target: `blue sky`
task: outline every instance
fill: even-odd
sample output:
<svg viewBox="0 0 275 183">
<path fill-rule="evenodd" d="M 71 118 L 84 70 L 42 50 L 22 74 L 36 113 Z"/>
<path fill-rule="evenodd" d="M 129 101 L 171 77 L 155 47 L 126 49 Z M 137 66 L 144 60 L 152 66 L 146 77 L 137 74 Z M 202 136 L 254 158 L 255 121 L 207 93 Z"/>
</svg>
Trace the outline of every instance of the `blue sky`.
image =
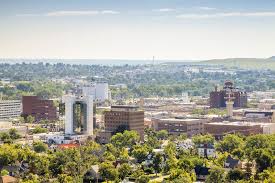
<svg viewBox="0 0 275 183">
<path fill-rule="evenodd" d="M 188 0 L 59 0 L 0 0 L 0 57 L 9 58 L 97 58 L 106 59 L 110 58 L 117 59 L 151 59 L 153 55 L 158 59 L 204 59 L 238 57 L 267 57 L 275 55 L 275 0 L 269 0 Z"/>
</svg>

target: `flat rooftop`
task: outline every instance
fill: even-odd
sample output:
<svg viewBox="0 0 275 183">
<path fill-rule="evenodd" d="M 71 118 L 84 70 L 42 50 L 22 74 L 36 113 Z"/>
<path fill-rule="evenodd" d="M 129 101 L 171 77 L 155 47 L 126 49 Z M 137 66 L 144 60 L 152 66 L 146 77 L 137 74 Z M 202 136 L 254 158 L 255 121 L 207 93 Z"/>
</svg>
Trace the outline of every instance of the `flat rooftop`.
<svg viewBox="0 0 275 183">
<path fill-rule="evenodd" d="M 183 119 L 171 118 L 163 118 L 165 119 L 160 119 L 158 120 L 163 121 L 170 122 L 168 121 L 175 122 L 189 122 L 200 121 L 201 119 L 187 118 Z"/>
<path fill-rule="evenodd" d="M 262 126 L 266 126 L 275 125 L 275 123 L 268 123 L 252 122 L 240 122 L 242 121 L 229 122 L 225 121 L 227 122 L 214 122 L 208 123 L 206 124 L 214 125 L 227 126 L 225 125 L 232 126 L 255 126 L 259 125 Z"/>
<path fill-rule="evenodd" d="M 126 108 L 135 109 L 139 108 L 139 106 L 133 105 L 114 105 L 110 107 L 113 108 Z"/>
</svg>

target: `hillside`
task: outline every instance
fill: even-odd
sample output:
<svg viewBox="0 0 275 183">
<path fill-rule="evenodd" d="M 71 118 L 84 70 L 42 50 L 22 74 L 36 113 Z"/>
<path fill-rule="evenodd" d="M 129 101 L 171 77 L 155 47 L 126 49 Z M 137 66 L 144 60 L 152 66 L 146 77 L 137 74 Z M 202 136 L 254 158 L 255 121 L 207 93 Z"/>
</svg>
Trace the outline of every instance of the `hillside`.
<svg viewBox="0 0 275 183">
<path fill-rule="evenodd" d="M 230 58 L 228 59 L 215 59 L 211 60 L 201 61 L 200 64 L 221 65 L 228 67 L 237 67 L 245 69 L 249 68 L 250 69 L 268 69 L 275 70 L 275 60 L 270 58 L 266 59 L 254 58 Z"/>
</svg>

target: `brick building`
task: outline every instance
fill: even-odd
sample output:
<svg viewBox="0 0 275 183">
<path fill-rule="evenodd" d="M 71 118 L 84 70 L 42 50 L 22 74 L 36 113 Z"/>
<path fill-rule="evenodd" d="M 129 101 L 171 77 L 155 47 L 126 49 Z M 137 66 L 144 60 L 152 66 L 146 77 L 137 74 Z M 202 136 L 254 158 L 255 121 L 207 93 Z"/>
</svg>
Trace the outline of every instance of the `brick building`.
<svg viewBox="0 0 275 183">
<path fill-rule="evenodd" d="M 120 105 L 118 106 L 111 106 L 111 110 L 109 111 L 105 111 L 104 114 L 105 130 L 113 133 L 125 130 L 132 130 L 137 131 L 143 141 L 144 133 L 144 111 L 140 110 L 138 106 L 132 106 Z"/>
<path fill-rule="evenodd" d="M 208 122 L 207 121 L 206 119 L 180 119 L 172 118 L 164 119 L 166 118 L 162 119 L 152 119 L 153 123 L 153 126 L 156 131 L 165 130 L 170 134 L 178 135 L 181 134 L 186 133 L 189 137 L 194 135 L 203 133 L 204 131 L 204 123 Z"/>
<path fill-rule="evenodd" d="M 233 94 L 234 99 L 234 103 L 233 106 L 236 107 L 246 107 L 247 105 L 247 93 L 243 91 L 241 91 L 237 88 L 234 87 L 232 82 L 230 81 L 226 81 L 222 90 L 218 90 L 217 86 L 215 87 L 215 91 L 210 92 L 210 107 L 213 108 L 217 108 L 226 107 L 226 100 L 227 92 L 230 90 Z"/>
<path fill-rule="evenodd" d="M 52 100 L 43 100 L 36 96 L 23 96 L 22 99 L 23 110 L 22 115 L 24 116 L 33 115 L 31 116 L 35 117 L 35 121 L 46 120 L 56 120 L 57 118 L 57 110 Z"/>
<path fill-rule="evenodd" d="M 220 138 L 223 136 L 227 134 L 231 134 L 238 133 L 242 134 L 246 136 L 248 135 L 259 134 L 271 134 L 275 133 L 275 123 L 266 123 L 248 122 L 211 122 L 213 123 L 208 123 L 204 124 L 204 129 L 206 134 L 207 133 L 214 135 L 216 138 Z"/>
</svg>

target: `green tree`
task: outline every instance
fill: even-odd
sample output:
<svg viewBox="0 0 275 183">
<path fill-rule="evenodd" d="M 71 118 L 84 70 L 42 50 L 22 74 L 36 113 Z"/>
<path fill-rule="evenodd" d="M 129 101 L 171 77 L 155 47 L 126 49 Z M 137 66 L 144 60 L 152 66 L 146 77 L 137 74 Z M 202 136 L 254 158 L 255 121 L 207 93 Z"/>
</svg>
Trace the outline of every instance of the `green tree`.
<svg viewBox="0 0 275 183">
<path fill-rule="evenodd" d="M 220 151 L 223 152 L 227 152 L 231 154 L 232 154 L 233 151 L 237 149 L 243 149 L 244 145 L 244 143 L 243 139 L 236 135 L 232 134 L 230 134 L 226 135 L 223 139 L 223 140 L 218 143 L 216 148 Z"/>
<path fill-rule="evenodd" d="M 147 146 L 152 148 L 153 149 L 159 148 L 160 146 L 160 142 L 157 138 L 156 136 L 148 136 L 146 142 L 145 143 Z"/>
<path fill-rule="evenodd" d="M 225 172 L 222 168 L 216 167 L 214 167 L 210 169 L 210 173 L 207 177 L 205 183 L 225 183 L 226 181 L 225 176 Z"/>
<path fill-rule="evenodd" d="M 118 169 L 119 174 L 119 178 L 122 180 L 124 180 L 124 178 L 130 175 L 132 171 L 132 170 L 131 166 L 127 163 L 123 163 L 123 165 L 122 163 Z"/>
<path fill-rule="evenodd" d="M 230 170 L 227 175 L 226 178 L 228 182 L 236 182 L 236 181 L 244 179 L 244 174 L 242 170 L 240 169 L 232 169 L 234 170 Z"/>
<path fill-rule="evenodd" d="M 15 147 L 14 145 L 5 144 L 0 146 L 0 165 L 4 166 L 13 165 L 16 161 L 18 158 L 18 151 Z"/>
<path fill-rule="evenodd" d="M 46 133 L 48 132 L 48 129 L 39 127 L 40 126 L 36 126 L 32 131 L 33 134 Z"/>
<path fill-rule="evenodd" d="M 147 146 L 139 145 L 135 145 L 133 148 L 132 154 L 133 156 L 137 161 L 139 163 L 144 162 L 147 157 L 149 153 L 148 147 Z"/>
<path fill-rule="evenodd" d="M 182 158 L 178 161 L 180 162 L 178 163 L 180 168 L 184 170 L 185 170 L 185 171 L 190 173 L 194 168 L 194 164 L 193 163 L 190 159 L 186 158 Z"/>
<path fill-rule="evenodd" d="M 59 174 L 58 177 L 58 182 L 61 183 L 72 183 L 73 181 L 73 177 L 70 176 L 65 174 Z"/>
<path fill-rule="evenodd" d="M 26 122 L 32 124 L 35 120 L 35 119 L 32 115 L 28 115 L 26 119 Z"/>
<path fill-rule="evenodd" d="M 101 176 L 103 180 L 108 181 L 113 181 L 117 179 L 119 174 L 118 171 L 111 162 L 104 162 L 100 164 L 99 170 L 100 176 Z"/>
<path fill-rule="evenodd" d="M 207 134 L 205 135 L 197 135 L 192 137 L 192 141 L 197 145 L 202 144 L 214 144 L 215 139 L 211 134 Z"/>
<path fill-rule="evenodd" d="M 274 170 L 275 168 L 271 169 L 267 169 L 262 172 L 258 174 L 260 180 L 264 183 L 273 183 L 275 179 L 275 170 Z"/>
<path fill-rule="evenodd" d="M 157 132 L 156 135 L 159 140 L 164 140 L 168 138 L 168 132 L 165 130 L 161 130 Z"/>
<path fill-rule="evenodd" d="M 126 148 L 122 148 L 121 152 L 119 154 L 119 158 L 121 162 L 127 163 L 129 161 L 130 157 L 128 153 L 128 150 Z"/>
<path fill-rule="evenodd" d="M 120 149 L 124 147 L 131 147 L 135 144 L 140 140 L 140 138 L 136 131 L 126 131 L 128 130 L 124 131 L 124 133 L 118 133 L 112 136 L 110 142 L 111 140 L 111 142 L 115 147 Z"/>
<path fill-rule="evenodd" d="M 1 173 L 1 176 L 9 175 L 9 172 L 7 170 L 3 169 L 2 168 L 0 175 Z"/>
<path fill-rule="evenodd" d="M 270 151 L 266 149 L 257 149 L 259 150 L 254 150 L 253 155 L 254 158 L 256 162 L 257 167 L 257 171 L 260 172 L 261 172 L 266 169 L 272 167 L 274 162 L 274 157 Z"/>
<path fill-rule="evenodd" d="M 13 141 L 10 136 L 9 133 L 3 132 L 1 134 L 0 132 L 0 137 L 1 141 L 3 141 L 5 143 L 9 144 L 13 143 Z"/>
<path fill-rule="evenodd" d="M 20 138 L 20 135 L 19 135 L 17 130 L 15 128 L 11 128 L 11 130 L 10 128 L 8 132 L 9 134 L 11 139 L 15 140 Z"/>
<path fill-rule="evenodd" d="M 153 167 L 156 174 L 156 175 L 162 171 L 163 165 L 162 167 L 163 162 L 164 158 L 163 160 L 163 155 L 159 153 L 156 153 L 153 158 Z"/>
<path fill-rule="evenodd" d="M 48 155 L 44 155 L 40 154 L 42 155 L 35 155 L 31 161 L 29 163 L 29 168 L 31 173 L 41 176 L 43 176 L 49 173 L 50 160 L 49 159 Z"/>
<path fill-rule="evenodd" d="M 34 151 L 38 153 L 45 152 L 48 150 L 48 146 L 42 142 L 41 141 L 37 141 L 33 143 L 33 147 Z"/>
<path fill-rule="evenodd" d="M 193 183 L 191 182 L 195 181 L 195 175 L 193 173 L 191 174 L 185 171 L 186 170 L 178 169 L 173 169 L 172 171 L 171 169 L 170 175 L 167 182 L 172 183 Z"/>
<path fill-rule="evenodd" d="M 139 183 L 148 183 L 150 180 L 149 176 L 145 175 L 141 175 L 140 178 L 139 176 L 136 182 Z"/>
</svg>

